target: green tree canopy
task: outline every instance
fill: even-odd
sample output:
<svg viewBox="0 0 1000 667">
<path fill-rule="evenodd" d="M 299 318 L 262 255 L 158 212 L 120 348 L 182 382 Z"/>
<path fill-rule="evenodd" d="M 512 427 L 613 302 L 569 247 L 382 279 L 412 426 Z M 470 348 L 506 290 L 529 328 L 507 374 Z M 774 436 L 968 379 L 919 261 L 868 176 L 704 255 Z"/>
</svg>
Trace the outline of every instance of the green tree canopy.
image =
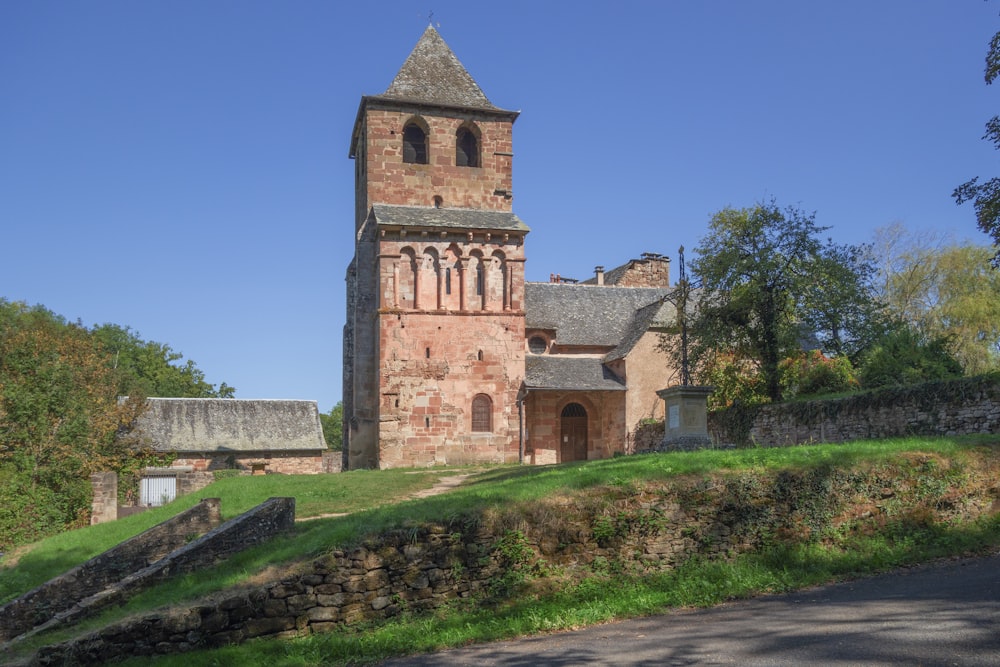
<svg viewBox="0 0 1000 667">
<path fill-rule="evenodd" d="M 122 436 L 142 411 L 146 395 L 207 396 L 231 394 L 232 389 L 223 384 L 217 391 L 191 362 L 181 366 L 171 364 L 180 358 L 168 346 L 143 341 L 128 329 L 107 324 L 91 331 L 40 306 L 30 306 L 0 298 L 0 550 L 87 521 L 91 495 L 89 474 L 99 471 L 131 472 L 156 460 L 152 453 L 138 449 Z"/>
<path fill-rule="evenodd" d="M 323 413 L 320 414 L 321 427 L 328 447 L 332 450 L 339 451 L 342 449 L 343 439 L 343 404 L 340 400 L 330 411 L 329 414 Z"/>
<path fill-rule="evenodd" d="M 112 363 L 134 382 L 133 392 L 149 397 L 196 398 L 232 398 L 236 390 L 223 382 L 218 388 L 206 381 L 203 373 L 192 360 L 182 361 L 183 355 L 172 350 L 169 345 L 151 341 L 144 341 L 139 334 L 130 328 L 112 324 L 104 324 L 93 328 L 93 334 L 112 358 Z"/>
<path fill-rule="evenodd" d="M 693 359 L 704 368 L 719 351 L 754 365 L 762 375 L 765 395 L 776 402 L 783 398 L 779 361 L 801 350 L 805 342 L 818 339 L 830 346 L 832 352 L 844 352 L 854 348 L 868 335 L 862 332 L 859 323 L 867 324 L 868 316 L 859 319 L 854 313 L 867 312 L 872 298 L 864 278 L 871 273 L 861 253 L 854 248 L 821 242 L 819 235 L 828 228 L 816 225 L 815 216 L 791 206 L 783 210 L 773 200 L 745 209 L 726 208 L 716 213 L 710 221 L 708 234 L 700 241 L 692 268 L 701 289 L 697 309 L 690 327 Z"/>
<path fill-rule="evenodd" d="M 994 246 L 992 261 L 994 267 L 1000 268 L 1000 230 L 1000 178 L 994 177 L 980 184 L 978 176 L 955 188 L 952 194 L 958 205 L 971 201 L 974 207 L 978 227 L 992 239 Z M 992 84 L 1000 73 L 1000 32 L 996 32 L 990 42 L 985 61 L 985 81 L 987 85 Z M 1000 116 L 993 116 L 986 124 L 986 131 L 982 138 L 991 142 L 995 148 L 1000 149 Z"/>
<path fill-rule="evenodd" d="M 32 308 L 0 299 L 0 479 L 4 480 L 0 517 L 0 546 L 40 536 L 39 532 L 62 528 L 85 519 L 90 506 L 89 474 L 102 470 L 122 470 L 138 454 L 116 437 L 119 431 L 130 426 L 143 407 L 139 397 L 124 402 L 118 399 L 128 380 L 114 369 L 99 342 L 82 326 L 66 323 L 64 319 L 40 307 Z"/>
<path fill-rule="evenodd" d="M 882 255 L 876 259 L 882 267 L 879 288 L 891 318 L 913 329 L 916 341 L 936 341 L 960 363 L 965 374 L 973 375 L 1000 369 L 1000 273 L 990 267 L 992 251 L 984 246 L 956 243 L 942 236 L 909 234 L 900 224 L 877 230 L 876 247 Z"/>
</svg>

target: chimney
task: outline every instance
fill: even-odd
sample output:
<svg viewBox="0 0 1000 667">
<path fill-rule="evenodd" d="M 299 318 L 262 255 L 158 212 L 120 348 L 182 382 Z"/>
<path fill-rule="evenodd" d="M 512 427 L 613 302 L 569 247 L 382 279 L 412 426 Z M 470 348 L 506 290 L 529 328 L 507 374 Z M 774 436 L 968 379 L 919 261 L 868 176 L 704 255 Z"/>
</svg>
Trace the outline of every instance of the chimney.
<svg viewBox="0 0 1000 667">
<path fill-rule="evenodd" d="M 599 265 L 595 267 L 594 272 L 595 270 L 595 276 L 596 284 L 600 286 L 604 285 L 604 267 Z"/>
</svg>

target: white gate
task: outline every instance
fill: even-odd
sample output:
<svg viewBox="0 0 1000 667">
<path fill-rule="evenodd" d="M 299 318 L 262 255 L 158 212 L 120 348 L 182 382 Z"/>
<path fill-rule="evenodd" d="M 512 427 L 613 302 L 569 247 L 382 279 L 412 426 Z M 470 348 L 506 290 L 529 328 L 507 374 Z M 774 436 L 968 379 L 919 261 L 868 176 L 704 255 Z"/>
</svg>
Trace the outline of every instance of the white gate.
<svg viewBox="0 0 1000 667">
<path fill-rule="evenodd" d="M 159 506 L 167 503 L 175 499 L 176 495 L 176 476 L 154 476 L 141 478 L 140 489 L 140 503 L 144 506 Z"/>
</svg>

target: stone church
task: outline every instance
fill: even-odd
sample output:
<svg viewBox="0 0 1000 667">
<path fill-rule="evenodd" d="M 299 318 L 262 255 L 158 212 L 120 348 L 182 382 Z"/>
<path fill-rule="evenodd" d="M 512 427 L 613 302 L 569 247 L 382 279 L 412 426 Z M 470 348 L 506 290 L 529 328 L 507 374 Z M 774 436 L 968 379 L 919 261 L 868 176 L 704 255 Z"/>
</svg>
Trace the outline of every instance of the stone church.
<svg viewBox="0 0 1000 667">
<path fill-rule="evenodd" d="M 553 275 L 548 283 L 525 282 L 525 245 L 530 228 L 512 211 L 513 125 L 519 113 L 495 107 L 433 27 L 428 27 L 385 93 L 361 98 L 349 151 L 356 164 L 355 253 L 347 272 L 347 314 L 343 345 L 344 469 L 515 462 L 546 463 L 603 458 L 628 450 L 641 420 L 664 415 L 657 393 L 674 374 L 667 355 L 657 349 L 660 334 L 674 314 L 669 302 L 669 259 L 649 253 L 607 272 L 597 266 L 594 276 L 580 283 Z"/>
</svg>

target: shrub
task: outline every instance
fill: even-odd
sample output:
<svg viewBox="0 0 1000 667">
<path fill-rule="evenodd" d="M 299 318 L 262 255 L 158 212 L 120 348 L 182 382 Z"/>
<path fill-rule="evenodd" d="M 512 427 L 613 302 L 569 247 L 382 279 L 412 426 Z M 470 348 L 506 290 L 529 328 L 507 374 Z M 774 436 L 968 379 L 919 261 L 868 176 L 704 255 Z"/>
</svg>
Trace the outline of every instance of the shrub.
<svg viewBox="0 0 1000 667">
<path fill-rule="evenodd" d="M 794 357 L 790 357 L 781 362 L 780 366 L 783 388 L 787 397 L 820 395 L 850 391 L 858 388 L 859 384 L 853 366 L 848 358 L 844 356 L 829 358 L 817 349 Z"/>
<path fill-rule="evenodd" d="M 889 386 L 914 384 L 927 381 L 962 377 L 962 366 L 948 350 L 948 340 L 943 337 L 927 339 L 905 325 L 890 332 L 864 356 L 860 369 L 859 378 L 863 387 L 867 389 Z"/>
</svg>

